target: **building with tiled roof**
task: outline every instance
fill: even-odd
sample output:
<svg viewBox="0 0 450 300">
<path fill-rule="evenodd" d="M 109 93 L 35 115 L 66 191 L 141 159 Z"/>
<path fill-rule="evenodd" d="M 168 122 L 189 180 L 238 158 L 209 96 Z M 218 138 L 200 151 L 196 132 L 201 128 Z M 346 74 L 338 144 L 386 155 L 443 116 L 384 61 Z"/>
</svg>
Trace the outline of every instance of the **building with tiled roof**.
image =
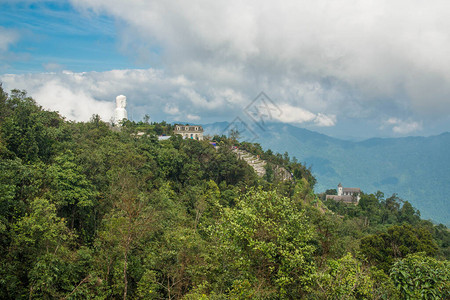
<svg viewBox="0 0 450 300">
<path fill-rule="evenodd" d="M 182 125 L 176 124 L 174 127 L 174 133 L 177 134 L 182 135 L 183 138 L 199 140 L 203 140 L 203 130 L 202 126 L 196 125 Z"/>
<path fill-rule="evenodd" d="M 341 183 L 338 183 L 337 195 L 327 195 L 326 198 L 327 200 L 330 199 L 347 203 L 353 203 L 358 204 L 360 199 L 360 195 L 361 191 L 360 188 L 344 188 Z"/>
</svg>

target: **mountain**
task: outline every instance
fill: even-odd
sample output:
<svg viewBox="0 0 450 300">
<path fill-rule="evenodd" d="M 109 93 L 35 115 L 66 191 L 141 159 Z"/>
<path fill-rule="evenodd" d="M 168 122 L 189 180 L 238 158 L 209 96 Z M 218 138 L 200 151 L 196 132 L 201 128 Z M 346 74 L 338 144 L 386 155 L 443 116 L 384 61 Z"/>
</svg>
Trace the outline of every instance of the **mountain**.
<svg viewBox="0 0 450 300">
<path fill-rule="evenodd" d="M 311 168 L 317 180 L 316 192 L 321 192 L 333 188 L 340 182 L 346 187 L 360 187 L 365 193 L 373 193 L 379 190 L 387 197 L 396 192 L 399 197 L 410 202 L 420 211 L 423 218 L 450 225 L 449 200 L 450 190 L 450 133 L 447 132 L 437 136 L 423 137 L 385 138 L 374 138 L 362 141 L 347 141 L 330 137 L 316 132 L 286 124 L 274 123 L 251 127 L 244 123 L 238 125 L 223 122 L 204 125 L 205 133 L 211 135 L 224 133 L 232 127 L 243 129 L 243 139 L 249 139 L 260 144 L 265 149 L 269 149 L 281 153 L 287 152 Z"/>
</svg>

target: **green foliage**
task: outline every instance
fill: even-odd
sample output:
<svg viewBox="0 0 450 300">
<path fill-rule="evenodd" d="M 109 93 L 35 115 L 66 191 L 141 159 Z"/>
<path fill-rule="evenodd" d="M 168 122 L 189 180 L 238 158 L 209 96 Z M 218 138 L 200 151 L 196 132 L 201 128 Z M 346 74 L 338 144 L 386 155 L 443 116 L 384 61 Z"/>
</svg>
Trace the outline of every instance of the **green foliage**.
<svg viewBox="0 0 450 300">
<path fill-rule="evenodd" d="M 226 208 L 220 221 L 214 229 L 214 235 L 217 242 L 217 250 L 222 256 L 223 270 L 227 270 L 227 274 L 222 275 L 228 285 L 234 282 L 232 290 L 236 289 L 236 280 L 240 280 L 243 284 L 247 280 L 258 297 L 292 297 L 304 294 L 308 289 L 311 280 L 311 276 L 315 269 L 312 255 L 314 248 L 310 243 L 314 236 L 314 232 L 308 223 L 304 212 L 300 209 L 299 204 L 285 197 L 281 197 L 275 192 L 267 192 L 260 190 L 251 190 L 238 199 L 235 209 Z"/>
<path fill-rule="evenodd" d="M 408 255 L 394 264 L 391 270 L 390 275 L 396 287 L 401 295 L 402 299 L 450 299 L 450 263 L 447 261 L 439 261 L 433 258 L 427 256 L 423 253 L 416 253 Z"/>
<path fill-rule="evenodd" d="M 22 192 L 24 190 L 30 193 L 27 187 L 26 180 L 27 177 L 32 175 L 29 168 L 23 165 L 20 159 L 13 159 L 15 160 L 6 159 L 0 161 L 0 220 L 5 224 L 12 221 L 15 218 L 24 214 L 26 209 L 26 204 L 23 197 Z"/>
<path fill-rule="evenodd" d="M 302 164 L 297 162 L 295 158 L 291 160 L 291 159 L 286 151 L 283 156 L 279 153 L 274 154 L 270 149 L 264 152 L 260 144 L 253 144 L 246 142 L 242 142 L 236 144 L 239 148 L 248 151 L 254 155 L 258 155 L 262 159 L 269 163 L 273 166 L 281 166 L 285 168 L 292 174 L 293 174 L 293 178 L 298 180 L 305 179 L 312 188 L 316 184 L 316 180 L 312 174 L 311 169 Z M 266 179 L 270 182 L 273 180 L 269 170 L 269 174 Z M 266 167 L 269 168 L 269 166 Z"/>
<path fill-rule="evenodd" d="M 342 234 L 338 231 L 344 227 L 342 219 L 337 216 L 328 212 L 325 213 L 314 207 L 307 206 L 306 207 L 310 222 L 314 225 L 317 233 L 316 237 L 314 241 L 316 244 L 316 249 L 315 253 L 320 265 L 331 256 L 331 257 L 338 258 L 345 254 L 345 251 L 351 251 L 344 246 L 349 246 L 348 240 L 344 240 Z"/>
<path fill-rule="evenodd" d="M 144 274 L 142 276 L 137 285 L 137 290 L 136 295 L 137 293 L 137 299 L 158 299 L 159 297 L 159 292 L 158 294 L 159 287 L 157 283 L 157 276 L 155 271 L 151 270 L 146 270 Z"/>
<path fill-rule="evenodd" d="M 445 225 L 441 224 L 435 226 L 429 222 L 425 222 L 424 227 L 428 226 L 430 229 L 435 240 L 439 247 L 439 256 L 443 259 L 450 259 L 450 231 Z"/>
<path fill-rule="evenodd" d="M 361 252 L 368 258 L 369 262 L 377 265 L 387 273 L 397 258 L 405 258 L 408 254 L 419 252 L 425 252 L 427 255 L 432 256 L 436 254 L 438 249 L 437 245 L 433 240 L 430 233 L 426 230 L 422 228 L 417 228 L 406 224 L 400 226 L 396 225 L 389 227 L 386 232 L 381 233 L 368 236 L 361 239 Z"/>
<path fill-rule="evenodd" d="M 16 243 L 18 247 L 25 249 L 29 246 L 36 247 L 43 250 L 46 252 L 52 251 L 62 244 L 67 237 L 67 229 L 64 220 L 61 218 L 57 217 L 55 205 L 51 204 L 47 199 L 35 198 L 30 204 L 30 213 L 28 213 L 17 222 L 14 227 Z"/>
<path fill-rule="evenodd" d="M 33 161 L 40 159 L 48 161 L 53 152 L 53 146 L 58 139 L 62 139 L 63 135 L 60 129 L 61 119 L 57 113 L 44 111 L 40 106 L 38 106 L 32 98 L 26 96 L 26 92 L 17 90 L 13 90 L 11 94 L 4 104 L 7 113 L 4 113 L 1 130 L 1 139 L 6 143 L 7 149 L 25 161 Z"/>
<path fill-rule="evenodd" d="M 236 141 L 223 136 L 215 136 L 220 147 L 214 148 L 206 141 L 183 140 L 179 135 L 160 142 L 155 135 L 172 134 L 173 126 L 165 122 L 157 123 L 125 121 L 121 129 L 105 123 L 96 114 L 86 123 L 66 122 L 57 113 L 45 111 L 23 92 L 15 90 L 8 96 L 0 87 L 0 299 L 288 299 L 309 298 L 362 299 L 367 298 L 396 299 L 399 295 L 393 284 L 404 285 L 400 275 L 407 274 L 408 278 L 423 278 L 410 268 L 405 271 L 404 266 L 421 261 L 426 272 L 448 268 L 448 263 L 414 256 L 414 263 L 408 264 L 409 254 L 420 251 L 443 258 L 449 255 L 450 235 L 447 227 L 420 220 L 419 211 L 395 195 L 386 199 L 380 191 L 374 195 L 363 195 L 359 205 L 345 205 L 334 202 L 323 203 L 314 193 L 315 180 L 309 169 L 287 154 L 274 154 L 271 150 L 263 151 L 260 145 Z M 231 146 L 238 146 L 268 161 L 266 178 L 258 178 L 252 168 L 233 153 Z M 448 289 L 448 273 L 430 273 L 434 281 L 432 289 L 420 280 L 421 290 L 434 290 L 433 295 Z M 293 180 L 280 181 L 274 173 L 281 167 L 293 173 Z M 408 285 L 407 290 L 416 295 L 417 291 Z M 393 265 L 392 274 L 392 279 L 386 274 Z M 397 261 L 403 259 L 402 270 Z"/>
<path fill-rule="evenodd" d="M 363 267 L 361 263 L 350 254 L 348 254 L 341 258 L 342 259 L 328 261 L 328 266 L 324 271 L 320 272 L 315 275 L 315 281 L 317 285 L 317 288 L 314 294 L 314 298 L 329 299 L 373 299 L 375 283 L 368 270 Z"/>
<path fill-rule="evenodd" d="M 55 157 L 54 163 L 50 165 L 46 171 L 46 177 L 51 191 L 47 195 L 51 202 L 55 204 L 58 210 L 58 215 L 68 220 L 71 229 L 76 228 L 80 234 L 88 234 L 86 238 L 93 235 L 94 228 L 91 227 L 93 215 L 92 211 L 97 195 L 94 187 L 83 172 L 82 167 L 76 163 L 75 155 L 69 150 Z"/>
<path fill-rule="evenodd" d="M 73 274 L 69 271 L 70 265 L 67 259 L 69 243 L 73 240 L 73 236 L 67 228 L 63 219 L 57 216 L 55 206 L 45 199 L 37 198 L 30 203 L 30 212 L 18 220 L 12 227 L 12 234 L 11 247 L 7 255 L 9 259 L 13 259 L 13 263 L 8 264 L 10 271 L 15 270 L 5 276 L 9 278 L 8 282 L 3 283 L 8 291 L 9 297 L 19 297 L 28 292 L 30 297 L 45 298 L 50 298 L 61 297 L 73 279 Z M 23 278 L 27 278 L 29 286 L 27 287 L 23 286 Z"/>
</svg>

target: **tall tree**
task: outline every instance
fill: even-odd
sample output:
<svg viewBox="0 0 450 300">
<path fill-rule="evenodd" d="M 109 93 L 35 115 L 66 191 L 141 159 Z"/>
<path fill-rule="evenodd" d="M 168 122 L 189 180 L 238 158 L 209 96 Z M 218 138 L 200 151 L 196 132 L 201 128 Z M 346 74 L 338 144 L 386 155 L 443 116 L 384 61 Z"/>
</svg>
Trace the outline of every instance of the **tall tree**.
<svg viewBox="0 0 450 300">
<path fill-rule="evenodd" d="M 132 161 L 129 166 L 124 166 L 116 172 L 111 185 L 111 190 L 110 194 L 113 199 L 113 209 L 105 217 L 103 221 L 103 230 L 99 233 L 100 238 L 99 242 L 112 253 L 121 253 L 122 259 L 117 261 L 109 260 L 114 257 L 118 259 L 117 255 L 102 256 L 104 260 L 99 260 L 108 266 L 107 270 L 106 279 L 108 279 L 110 271 L 109 266 L 115 266 L 120 260 L 123 266 L 122 273 L 123 299 L 126 299 L 128 294 L 128 271 L 130 256 L 131 252 L 140 241 L 151 233 L 155 221 L 154 210 L 148 205 L 149 201 L 148 197 L 145 192 L 145 176 L 140 177 L 137 171 L 143 162 L 137 161 Z M 125 156 L 125 163 L 127 159 Z"/>
<path fill-rule="evenodd" d="M 49 180 L 49 184 L 50 190 L 47 192 L 48 196 L 56 206 L 60 216 L 66 218 L 69 222 L 70 229 L 76 228 L 80 233 L 94 235 L 90 218 L 94 218 L 92 210 L 96 199 L 97 194 L 93 185 L 86 177 L 81 166 L 77 164 L 75 154 L 69 150 L 60 154 L 54 159 L 54 163 L 50 165 L 46 173 Z"/>
<path fill-rule="evenodd" d="M 368 259 L 372 263 L 378 266 L 382 269 L 388 272 L 396 259 L 404 258 L 409 254 L 419 252 L 425 252 L 427 255 L 432 256 L 436 254 L 438 249 L 437 245 L 433 240 L 430 232 L 423 228 L 419 227 L 414 227 L 408 224 L 404 224 L 400 226 L 395 225 L 388 228 L 386 232 L 376 234 L 367 236 L 361 239 L 361 251 Z"/>
<path fill-rule="evenodd" d="M 53 147 L 61 132 L 52 129 L 60 127 L 62 121 L 59 115 L 55 112 L 48 112 L 41 109 L 31 97 L 28 97 L 25 91 L 13 90 L 6 102 L 6 109 L 11 112 L 4 117 L 1 128 L 1 138 L 5 143 L 7 148 L 14 153 L 20 158 L 28 162 L 34 161 L 37 159 L 48 161 L 54 150 Z"/>
<path fill-rule="evenodd" d="M 314 251 L 312 244 L 314 232 L 299 204 L 288 198 L 279 196 L 275 191 L 267 192 L 260 190 L 253 190 L 242 196 L 237 202 L 235 209 L 226 208 L 220 221 L 215 230 L 218 250 L 223 255 L 221 268 L 229 273 L 224 275 L 230 283 L 239 284 L 249 281 L 255 297 L 301 297 L 308 289 L 311 276 L 315 269 L 312 255 Z"/>
</svg>

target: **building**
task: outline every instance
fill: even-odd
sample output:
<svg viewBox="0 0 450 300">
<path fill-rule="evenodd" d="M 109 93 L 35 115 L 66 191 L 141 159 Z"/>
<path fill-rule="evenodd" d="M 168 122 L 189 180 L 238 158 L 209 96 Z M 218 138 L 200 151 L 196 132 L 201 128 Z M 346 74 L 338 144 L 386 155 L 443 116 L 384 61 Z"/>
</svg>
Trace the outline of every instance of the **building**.
<svg viewBox="0 0 450 300">
<path fill-rule="evenodd" d="M 168 140 L 172 137 L 170 136 L 158 136 L 158 139 L 159 141 Z"/>
<path fill-rule="evenodd" d="M 360 199 L 360 195 L 361 191 L 360 188 L 344 188 L 339 182 L 337 191 L 337 195 L 326 195 L 326 200 L 330 199 L 347 203 L 353 203 L 358 204 Z"/>
<path fill-rule="evenodd" d="M 177 134 L 182 135 L 183 139 L 184 138 L 199 140 L 203 140 L 203 130 L 202 126 L 196 125 L 182 125 L 176 124 L 174 127 L 174 133 Z"/>
</svg>

